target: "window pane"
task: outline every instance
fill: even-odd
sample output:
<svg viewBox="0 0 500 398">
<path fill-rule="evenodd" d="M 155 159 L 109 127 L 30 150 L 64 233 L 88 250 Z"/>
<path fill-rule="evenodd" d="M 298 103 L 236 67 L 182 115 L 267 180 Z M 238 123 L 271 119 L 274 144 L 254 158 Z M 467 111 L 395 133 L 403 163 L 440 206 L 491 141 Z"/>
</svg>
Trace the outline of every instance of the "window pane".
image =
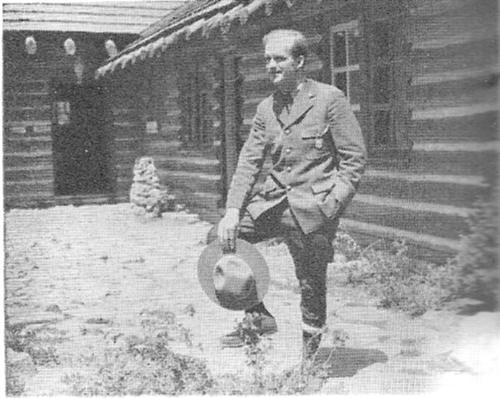
<svg viewBox="0 0 500 398">
<path fill-rule="evenodd" d="M 390 96 L 389 84 L 390 80 L 390 66 L 386 65 L 382 65 L 375 68 L 374 78 L 373 82 L 374 96 L 374 101 L 377 103 L 388 103 Z"/>
<path fill-rule="evenodd" d="M 374 134 L 375 132 L 374 141 L 375 145 L 386 145 L 390 143 L 390 111 L 376 111 L 375 113 Z"/>
<path fill-rule="evenodd" d="M 349 87 L 349 91 L 350 103 L 353 104 L 359 104 L 361 101 L 362 89 L 361 84 L 361 75 L 360 71 L 352 71 L 349 76 L 350 82 Z"/>
<path fill-rule="evenodd" d="M 70 123 L 70 103 L 66 101 L 59 101 L 54 103 L 54 105 L 57 123 L 59 125 L 66 125 Z"/>
<path fill-rule="evenodd" d="M 344 72 L 340 73 L 336 73 L 334 76 L 335 83 L 335 86 L 341 90 L 347 95 L 347 88 L 346 73 Z"/>
<path fill-rule="evenodd" d="M 346 65 L 346 47 L 345 32 L 341 31 L 342 32 L 335 32 L 333 36 L 333 63 L 335 67 L 340 67 Z"/>
<path fill-rule="evenodd" d="M 349 32 L 349 39 L 348 37 L 349 45 L 349 57 L 348 64 L 351 65 L 355 65 L 359 63 L 360 53 L 359 54 L 360 48 L 360 38 L 359 36 L 355 36 L 354 31 Z"/>
</svg>

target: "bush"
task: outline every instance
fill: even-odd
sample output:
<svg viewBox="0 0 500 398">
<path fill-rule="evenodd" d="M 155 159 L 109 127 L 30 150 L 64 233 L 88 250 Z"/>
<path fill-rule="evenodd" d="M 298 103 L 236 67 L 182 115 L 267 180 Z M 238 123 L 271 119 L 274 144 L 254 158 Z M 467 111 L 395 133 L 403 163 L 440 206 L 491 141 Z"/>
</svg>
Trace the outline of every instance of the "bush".
<svg viewBox="0 0 500 398">
<path fill-rule="evenodd" d="M 83 366 L 87 371 L 78 372 L 63 378 L 64 382 L 68 384 L 75 395 L 125 395 L 158 394 L 176 395 L 183 394 L 203 394 L 212 389 L 214 382 L 205 363 L 198 359 L 189 356 L 177 354 L 168 347 L 171 341 L 180 341 L 192 348 L 191 332 L 177 321 L 177 316 L 172 312 L 161 308 L 153 310 L 144 309 L 139 313 L 141 326 L 145 333 L 144 337 L 133 336 L 121 337 L 120 341 L 113 337 L 105 341 L 106 347 L 104 355 L 83 359 Z"/>
<path fill-rule="evenodd" d="M 163 337 L 155 338 L 148 337 L 141 339 L 130 339 L 126 349 L 116 348 L 107 348 L 102 361 L 94 371 L 74 374 L 65 377 L 64 381 L 70 385 L 74 394 L 79 395 L 129 395 L 152 394 L 166 394 L 171 395 L 204 393 L 212 387 L 213 381 L 205 364 L 200 360 L 187 356 L 177 354 L 167 347 L 167 339 Z"/>
<path fill-rule="evenodd" d="M 476 298 L 492 304 L 497 305 L 498 301 L 497 295 L 499 286 L 499 280 L 500 269 L 498 259 L 499 242 L 498 207 L 495 194 L 491 200 L 485 200 L 478 203 L 475 210 L 468 218 L 468 224 L 470 233 L 461 239 L 461 248 L 458 254 L 447 265 L 453 269 L 457 276 L 455 296 Z"/>
<path fill-rule="evenodd" d="M 345 256 L 346 260 L 350 261 L 359 258 L 361 252 L 361 248 L 353 238 L 345 231 L 339 230 L 336 235 L 336 237 L 333 244 L 335 253 L 341 253 Z"/>
<path fill-rule="evenodd" d="M 65 339 L 57 329 L 44 326 L 26 329 L 26 325 L 21 324 L 14 326 L 7 325 L 5 331 L 5 342 L 6 346 L 16 352 L 23 352 L 29 354 L 35 365 L 40 365 L 51 366 L 60 364 L 58 353 L 55 348 L 54 343 L 62 341 Z"/>
<path fill-rule="evenodd" d="M 453 290 L 450 281 L 452 274 L 448 267 L 441 266 L 412 258 L 407 255 L 407 247 L 404 242 L 400 241 L 392 244 L 391 250 L 381 250 L 370 247 L 361 252 L 358 258 L 345 264 L 343 270 L 346 274 L 346 283 L 353 286 L 366 286 L 371 294 L 379 298 L 381 307 L 400 309 L 414 316 L 423 314 L 426 310 L 439 307 L 447 301 Z"/>
<path fill-rule="evenodd" d="M 214 378 L 211 374 L 204 361 L 188 356 L 175 353 L 168 347 L 169 341 L 180 339 L 190 346 L 190 340 L 185 340 L 179 333 L 179 325 L 175 320 L 175 315 L 168 311 L 141 311 L 141 316 L 145 317 L 143 327 L 146 331 L 146 337 L 130 336 L 124 340 L 126 345 L 108 345 L 101 356 L 94 355 L 84 360 L 81 371 L 64 377 L 63 381 L 70 386 L 73 395 L 129 395 L 152 394 L 172 395 L 189 394 L 221 394 L 225 395 L 285 394 L 312 392 L 318 391 L 321 386 L 319 379 L 314 377 L 312 372 L 298 366 L 279 373 L 268 372 L 266 368 L 268 352 L 270 348 L 270 341 L 258 335 L 252 318 L 246 319 L 237 326 L 245 342 L 246 362 L 251 371 L 251 377 L 246 378 L 239 375 L 227 374 Z M 156 331 L 159 323 L 167 327 L 161 334 Z"/>
<path fill-rule="evenodd" d="M 7 362 L 6 365 L 6 392 L 7 396 L 14 396 L 23 395 L 25 388 L 25 384 L 22 380 L 20 376 L 13 371 L 11 363 Z"/>
<path fill-rule="evenodd" d="M 242 322 L 238 323 L 237 328 L 238 333 L 245 343 L 246 364 L 251 371 L 251 377 L 247 379 L 234 375 L 224 375 L 217 380 L 211 393 L 220 394 L 266 395 L 271 394 L 309 394 L 318 393 L 329 375 L 330 360 L 335 353 L 337 348 L 345 347 L 345 343 L 350 338 L 342 328 L 330 331 L 324 329 L 323 338 L 329 339 L 332 346 L 329 356 L 324 360 L 314 357 L 310 360 L 279 372 L 274 372 L 268 368 L 267 355 L 271 347 L 270 340 L 258 334 L 254 322 L 254 318 L 251 314 L 247 314 Z"/>
<path fill-rule="evenodd" d="M 83 358 L 79 372 L 64 377 L 63 381 L 69 385 L 73 395 L 125 395 L 158 394 L 167 395 L 194 394 L 243 395 L 316 393 L 320 390 L 324 380 L 328 377 L 325 366 L 330 357 L 322 364 L 315 364 L 308 367 L 301 364 L 280 372 L 273 372 L 268 366 L 267 355 L 271 347 L 270 339 L 258 335 L 253 316 L 248 316 L 236 326 L 245 343 L 246 363 L 250 371 L 249 377 L 238 374 L 225 374 L 214 377 L 203 360 L 176 353 L 168 347 L 170 340 L 182 341 L 192 347 L 192 340 L 184 338 L 191 333 L 177 322 L 174 313 L 161 309 L 152 311 L 144 310 L 140 312 L 142 326 L 146 333 L 145 337 L 131 336 L 121 338 L 119 344 L 114 340 L 105 339 L 106 349 L 101 353 L 95 353 L 87 358 Z M 343 347 L 348 336 L 341 330 L 334 330 L 331 334 L 333 347 Z"/>
<path fill-rule="evenodd" d="M 334 245 L 344 256 L 347 262 L 337 265 L 340 272 L 344 274 L 346 284 L 353 286 L 366 286 L 370 293 L 380 298 L 380 305 L 389 308 L 398 308 L 412 315 L 420 315 L 428 310 L 441 308 L 446 302 L 459 297 L 469 297 L 497 304 L 497 297 L 500 278 L 498 259 L 499 237 L 498 232 L 498 208 L 495 200 L 480 202 L 468 219 L 469 233 L 461 239 L 462 244 L 459 253 L 445 264 L 441 265 L 415 259 L 408 256 L 408 247 L 404 241 L 396 241 L 387 247 L 377 249 L 378 241 L 362 250 L 350 236 L 344 232 L 339 233 Z"/>
</svg>

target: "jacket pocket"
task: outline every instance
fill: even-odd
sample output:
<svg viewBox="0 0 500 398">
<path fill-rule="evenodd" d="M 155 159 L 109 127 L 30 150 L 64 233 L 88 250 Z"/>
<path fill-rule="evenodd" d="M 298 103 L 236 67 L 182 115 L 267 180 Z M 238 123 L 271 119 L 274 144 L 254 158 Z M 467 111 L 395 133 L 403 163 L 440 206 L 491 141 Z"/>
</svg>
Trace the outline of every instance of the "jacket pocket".
<svg viewBox="0 0 500 398">
<path fill-rule="evenodd" d="M 279 184 L 275 182 L 272 177 L 267 177 L 263 185 L 261 193 L 262 196 L 267 199 L 272 199 L 283 195 L 284 189 L 278 185 Z"/>
<path fill-rule="evenodd" d="M 311 189 L 316 202 L 318 206 L 322 212 L 328 219 L 332 219 L 336 216 L 340 209 L 340 204 L 333 193 L 333 189 L 336 184 L 335 179 L 326 179 L 312 184 Z"/>
<path fill-rule="evenodd" d="M 314 194 L 318 194 L 324 192 L 330 192 L 336 184 L 336 182 L 334 178 L 327 178 L 329 179 L 325 179 L 312 183 L 311 188 Z"/>
<path fill-rule="evenodd" d="M 329 130 L 328 126 L 324 127 L 317 126 L 319 127 L 312 129 L 304 130 L 301 135 L 305 158 L 311 160 L 322 158 L 331 154 L 328 143 L 328 139 L 327 133 Z"/>
</svg>

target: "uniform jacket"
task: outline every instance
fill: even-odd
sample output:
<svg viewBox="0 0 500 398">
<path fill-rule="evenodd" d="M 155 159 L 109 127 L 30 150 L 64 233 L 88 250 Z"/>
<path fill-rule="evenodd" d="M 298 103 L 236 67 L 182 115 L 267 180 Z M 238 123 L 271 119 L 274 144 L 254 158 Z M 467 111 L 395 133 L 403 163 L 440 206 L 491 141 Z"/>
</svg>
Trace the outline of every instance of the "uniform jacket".
<svg viewBox="0 0 500 398">
<path fill-rule="evenodd" d="M 238 164 L 230 186 L 226 207 L 241 209 L 246 207 L 251 216 L 255 219 L 264 212 L 287 198 L 291 209 L 304 233 L 309 233 L 316 230 L 329 220 L 335 220 L 352 198 L 356 190 L 366 162 L 366 151 L 363 137 L 358 123 L 343 93 L 333 86 L 307 79 L 302 84 L 294 99 L 290 109 L 281 111 L 277 105 L 279 94 L 275 93 L 262 101 L 258 106 L 249 136 L 240 153 Z M 261 191 L 252 196 L 250 194 L 268 152 L 272 159 L 272 167 Z"/>
</svg>

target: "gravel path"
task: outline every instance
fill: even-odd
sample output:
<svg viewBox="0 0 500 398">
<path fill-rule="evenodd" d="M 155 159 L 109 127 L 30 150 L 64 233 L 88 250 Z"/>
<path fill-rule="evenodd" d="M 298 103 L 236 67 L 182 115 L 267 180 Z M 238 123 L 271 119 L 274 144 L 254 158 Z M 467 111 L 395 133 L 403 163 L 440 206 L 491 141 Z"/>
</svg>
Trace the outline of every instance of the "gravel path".
<svg viewBox="0 0 500 398">
<path fill-rule="evenodd" d="M 12 210 L 6 214 L 6 285 L 5 308 L 9 325 L 44 331 L 57 353 L 58 363 L 39 364 L 23 372 L 27 395 L 49 395 L 70 393 L 60 377 L 78 369 L 78 358 L 104 350 L 103 336 L 119 337 L 142 334 L 141 321 L 146 311 L 167 310 L 176 314 L 178 321 L 191 330 L 193 347 L 173 342 L 172 349 L 205 359 L 214 374 L 247 372 L 243 349 L 220 350 L 219 337 L 233 328 L 240 314 L 222 309 L 206 298 L 196 278 L 196 265 L 198 257 L 205 246 L 205 237 L 211 225 L 188 213 L 166 213 L 162 219 L 144 219 L 134 216 L 127 204 L 98 206 L 68 206 L 39 210 Z M 473 316 L 459 315 L 455 312 L 429 312 L 417 319 L 392 311 L 377 308 L 374 301 L 359 290 L 339 288 L 329 292 L 328 330 L 343 330 L 350 336 L 345 348 L 336 351 L 329 363 L 331 376 L 323 387 L 322 393 L 406 393 L 430 391 L 440 387 L 460 386 L 466 381 L 478 387 L 499 363 L 497 358 L 499 321 L 498 313 L 479 313 Z M 260 244 L 259 247 L 269 264 L 272 282 L 266 301 L 268 307 L 278 318 L 279 333 L 273 337 L 268 366 L 274 371 L 294 366 L 301 358 L 299 297 L 290 257 L 284 246 Z M 328 357 L 331 344 L 327 335 L 320 356 Z"/>
</svg>

